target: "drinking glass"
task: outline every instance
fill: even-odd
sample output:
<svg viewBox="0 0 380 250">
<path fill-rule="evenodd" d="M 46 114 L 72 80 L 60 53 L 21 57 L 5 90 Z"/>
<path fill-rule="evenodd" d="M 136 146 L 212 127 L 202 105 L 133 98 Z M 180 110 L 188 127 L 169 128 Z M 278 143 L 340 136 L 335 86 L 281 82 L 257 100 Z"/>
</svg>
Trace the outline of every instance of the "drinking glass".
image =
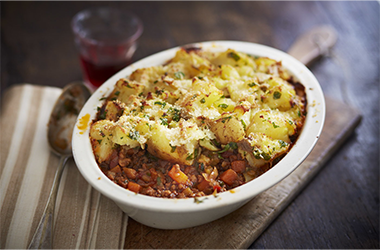
<svg viewBox="0 0 380 250">
<path fill-rule="evenodd" d="M 78 13 L 73 17 L 71 25 L 73 30 L 75 43 L 78 50 L 82 68 L 84 80 L 87 85 L 93 89 L 97 88 L 113 75 L 131 63 L 132 57 L 137 47 L 137 40 L 141 35 L 143 31 L 143 25 L 140 19 L 132 13 L 126 10 L 105 7 L 103 8 L 95 8 L 84 10 Z"/>
</svg>

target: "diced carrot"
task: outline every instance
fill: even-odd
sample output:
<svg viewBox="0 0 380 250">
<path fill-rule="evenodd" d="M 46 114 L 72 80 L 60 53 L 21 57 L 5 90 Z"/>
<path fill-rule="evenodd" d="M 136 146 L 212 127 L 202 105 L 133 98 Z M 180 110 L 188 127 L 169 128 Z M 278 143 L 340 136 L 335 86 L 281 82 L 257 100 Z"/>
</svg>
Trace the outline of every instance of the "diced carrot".
<svg viewBox="0 0 380 250">
<path fill-rule="evenodd" d="M 231 169 L 238 173 L 242 173 L 244 172 L 246 168 L 245 161 L 239 160 L 231 162 Z"/>
<path fill-rule="evenodd" d="M 124 172 L 129 179 L 135 179 L 136 177 L 137 171 L 131 168 L 124 168 L 124 170 L 123 168 Z"/>
<path fill-rule="evenodd" d="M 229 169 L 227 170 L 220 175 L 220 179 L 224 182 L 229 185 L 231 185 L 236 181 L 238 177 L 237 173 L 233 170 L 231 169 Z"/>
<path fill-rule="evenodd" d="M 204 179 L 204 180 L 200 182 L 197 186 L 197 188 L 201 191 L 203 191 L 207 189 L 208 187 L 209 189 L 209 186 L 210 182 Z"/>
<path fill-rule="evenodd" d="M 134 192 L 139 193 L 139 192 L 141 188 L 142 187 L 138 184 L 130 181 L 129 183 L 128 181 L 128 185 L 127 187 L 129 190 Z"/>
<path fill-rule="evenodd" d="M 181 171 L 179 165 L 177 164 L 175 164 L 168 173 L 169 176 L 175 181 L 180 184 L 186 184 L 186 183 L 188 180 L 188 176 Z"/>
</svg>

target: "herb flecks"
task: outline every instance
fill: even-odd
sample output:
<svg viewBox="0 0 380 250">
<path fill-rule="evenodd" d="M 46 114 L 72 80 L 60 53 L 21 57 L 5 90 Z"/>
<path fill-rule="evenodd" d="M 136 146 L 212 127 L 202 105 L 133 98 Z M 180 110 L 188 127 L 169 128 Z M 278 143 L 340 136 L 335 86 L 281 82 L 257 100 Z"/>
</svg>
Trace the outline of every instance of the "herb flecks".
<svg viewBox="0 0 380 250">
<path fill-rule="evenodd" d="M 256 83 L 254 82 L 248 84 L 249 87 L 253 87 L 259 84 Z"/>
<path fill-rule="evenodd" d="M 168 110 L 168 113 L 172 114 L 172 120 L 176 122 L 180 122 L 179 121 L 181 117 L 181 110 L 179 109 L 170 107 Z"/>
<path fill-rule="evenodd" d="M 273 94 L 273 99 L 280 99 L 281 97 L 281 92 L 277 91 L 276 90 Z"/>
<path fill-rule="evenodd" d="M 162 125 L 166 126 L 170 125 L 168 123 L 168 119 L 166 118 L 160 118 L 161 122 Z"/>
<path fill-rule="evenodd" d="M 228 105 L 223 103 L 221 104 L 219 104 L 218 107 L 222 108 L 222 110 L 229 108 L 228 107 Z"/>
<path fill-rule="evenodd" d="M 158 101 L 154 102 L 154 105 L 160 105 L 163 109 L 166 105 L 166 102 L 163 102 Z"/>
<path fill-rule="evenodd" d="M 179 71 L 174 73 L 175 78 L 180 80 L 184 78 L 185 76 L 185 74 L 183 72 Z"/>
<path fill-rule="evenodd" d="M 258 149 L 254 149 L 253 152 L 254 157 L 257 159 L 263 159 L 267 161 L 269 161 L 271 159 L 271 155 Z"/>
<path fill-rule="evenodd" d="M 131 129 L 129 132 L 129 133 L 128 137 L 132 139 L 133 140 L 137 140 L 141 137 L 140 136 L 139 132 L 134 129 Z"/>
<path fill-rule="evenodd" d="M 219 154 L 222 153 L 223 153 L 231 149 L 233 150 L 238 148 L 237 143 L 235 142 L 229 142 L 222 150 L 215 152 Z"/>
<path fill-rule="evenodd" d="M 222 119 L 222 123 L 228 122 L 232 117 L 230 116 L 226 117 L 223 117 Z"/>
<path fill-rule="evenodd" d="M 275 122 L 272 122 L 273 127 L 275 128 L 279 128 L 281 126 L 276 125 Z"/>
<path fill-rule="evenodd" d="M 247 126 L 244 120 L 242 119 L 241 118 L 241 122 L 244 130 L 246 130 Z"/>
<path fill-rule="evenodd" d="M 289 144 L 282 140 L 277 141 L 279 142 L 280 146 L 280 148 L 287 147 L 288 145 Z"/>
<path fill-rule="evenodd" d="M 237 53 L 233 52 L 229 52 L 227 55 L 227 57 L 234 59 L 236 61 L 240 60 L 240 57 Z"/>
</svg>

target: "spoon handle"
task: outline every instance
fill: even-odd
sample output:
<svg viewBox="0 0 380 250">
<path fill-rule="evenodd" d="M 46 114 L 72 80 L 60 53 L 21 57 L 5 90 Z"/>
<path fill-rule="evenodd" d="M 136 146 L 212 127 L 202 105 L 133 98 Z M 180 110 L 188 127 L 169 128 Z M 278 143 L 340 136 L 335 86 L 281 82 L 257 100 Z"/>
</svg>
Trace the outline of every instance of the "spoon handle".
<svg viewBox="0 0 380 250">
<path fill-rule="evenodd" d="M 32 239 L 27 249 L 53 249 L 52 241 L 53 243 L 53 233 L 54 213 L 57 194 L 60 181 L 64 167 L 69 157 L 67 156 L 62 156 L 57 169 L 55 175 L 52 188 L 50 192 L 49 198 L 42 216 L 38 226 Z"/>
<path fill-rule="evenodd" d="M 320 57 L 328 54 L 330 48 L 334 46 L 337 40 L 337 35 L 335 29 L 329 26 L 318 26 L 314 28 L 303 34 L 296 40 L 288 51 L 288 53 L 294 57 L 307 66 L 311 64 L 315 61 Z"/>
</svg>

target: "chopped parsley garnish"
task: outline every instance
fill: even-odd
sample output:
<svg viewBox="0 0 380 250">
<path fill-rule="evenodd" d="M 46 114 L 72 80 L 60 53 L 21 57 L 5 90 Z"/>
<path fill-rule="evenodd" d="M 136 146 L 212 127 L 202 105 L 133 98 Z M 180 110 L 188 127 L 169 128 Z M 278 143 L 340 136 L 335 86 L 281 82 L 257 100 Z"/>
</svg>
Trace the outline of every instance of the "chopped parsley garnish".
<svg viewBox="0 0 380 250">
<path fill-rule="evenodd" d="M 176 146 L 171 146 L 169 143 L 169 145 L 171 148 L 171 153 L 175 152 L 176 148 Z"/>
<path fill-rule="evenodd" d="M 202 103 L 205 103 L 206 102 L 205 98 L 203 98 L 199 101 Z"/>
<path fill-rule="evenodd" d="M 225 183 L 221 180 L 217 180 L 217 181 L 221 187 L 224 187 L 225 185 Z"/>
<path fill-rule="evenodd" d="M 99 119 L 102 119 L 100 120 L 105 119 L 106 119 L 106 116 L 107 112 L 108 111 L 104 110 L 103 111 L 99 113 Z"/>
<path fill-rule="evenodd" d="M 254 82 L 251 83 L 247 85 L 250 87 L 252 87 L 258 85 Z"/>
<path fill-rule="evenodd" d="M 180 122 L 179 121 L 181 117 L 180 118 L 180 113 L 181 111 L 179 109 L 175 108 L 172 110 L 173 115 L 172 119 L 176 122 Z"/>
<path fill-rule="evenodd" d="M 156 95 L 160 95 L 165 91 L 162 89 L 157 89 L 155 92 Z"/>
<path fill-rule="evenodd" d="M 275 122 L 272 122 L 273 127 L 275 128 L 279 128 L 281 126 L 276 125 Z"/>
<path fill-rule="evenodd" d="M 287 147 L 288 143 L 287 143 L 282 140 L 277 141 L 279 142 L 280 146 L 280 148 Z"/>
<path fill-rule="evenodd" d="M 162 126 L 163 125 L 168 126 L 168 119 L 166 118 L 160 118 Z"/>
<path fill-rule="evenodd" d="M 185 77 L 185 74 L 183 72 L 179 71 L 177 72 L 175 72 L 174 75 L 176 79 L 181 79 Z"/>
<path fill-rule="evenodd" d="M 186 160 L 192 160 L 193 158 L 193 153 L 189 154 L 188 153 Z"/>
<path fill-rule="evenodd" d="M 243 127 L 245 131 L 247 126 L 244 120 L 242 119 L 241 118 L 241 122 L 243 126 Z"/>
<path fill-rule="evenodd" d="M 221 104 L 219 104 L 218 107 L 222 107 L 220 108 L 224 109 L 228 108 L 228 105 L 223 103 Z"/>
<path fill-rule="evenodd" d="M 133 140 L 138 140 L 140 136 L 139 132 L 133 129 L 132 128 L 129 132 L 129 136 L 127 136 Z"/>
<path fill-rule="evenodd" d="M 217 156 L 219 159 L 224 160 L 224 159 L 218 152 Z"/>
<path fill-rule="evenodd" d="M 273 94 L 273 98 L 276 99 L 280 99 L 281 97 L 281 93 L 279 91 L 275 91 Z"/>
<path fill-rule="evenodd" d="M 230 149 L 232 149 L 233 150 L 238 148 L 237 143 L 235 142 L 229 142 L 222 150 L 215 152 L 219 154 L 227 151 Z"/>
<path fill-rule="evenodd" d="M 227 57 L 234 59 L 236 61 L 240 60 L 240 56 L 237 54 L 233 52 L 231 52 L 227 54 Z"/>
<path fill-rule="evenodd" d="M 130 88 L 134 88 L 131 86 L 130 86 L 128 81 L 124 82 L 126 83 L 126 87 Z"/>
<path fill-rule="evenodd" d="M 271 156 L 267 153 L 260 150 L 254 149 L 253 154 L 256 159 L 263 159 L 267 161 L 271 159 Z"/>
<path fill-rule="evenodd" d="M 97 140 L 98 143 L 101 144 L 102 140 Z"/>
<path fill-rule="evenodd" d="M 204 164 L 203 161 L 200 165 L 199 163 L 199 169 L 202 171 L 204 171 Z"/>
<path fill-rule="evenodd" d="M 155 104 L 153 105 L 161 105 L 163 109 L 166 105 L 166 102 L 161 102 L 157 101 L 153 103 Z"/>
<path fill-rule="evenodd" d="M 222 119 L 222 123 L 226 123 L 224 122 L 228 121 L 233 117 L 230 116 L 228 117 L 223 117 Z"/>
<path fill-rule="evenodd" d="M 114 93 L 117 97 L 120 93 L 120 91 L 117 91 Z"/>
<path fill-rule="evenodd" d="M 188 155 L 186 159 L 187 160 L 191 160 L 196 158 L 198 154 L 198 148 L 196 148 L 193 153 L 189 154 Z"/>
<path fill-rule="evenodd" d="M 214 146 L 219 147 L 222 145 L 215 139 L 212 139 L 211 142 Z"/>
</svg>

